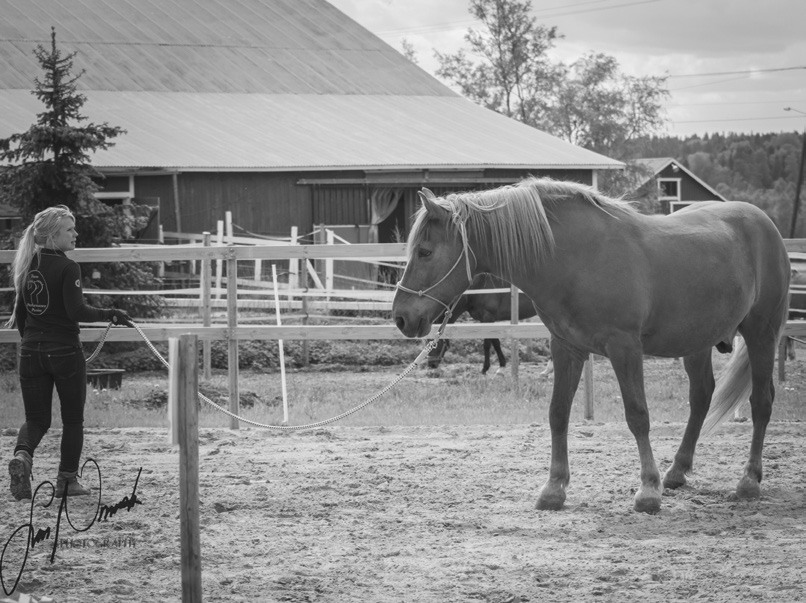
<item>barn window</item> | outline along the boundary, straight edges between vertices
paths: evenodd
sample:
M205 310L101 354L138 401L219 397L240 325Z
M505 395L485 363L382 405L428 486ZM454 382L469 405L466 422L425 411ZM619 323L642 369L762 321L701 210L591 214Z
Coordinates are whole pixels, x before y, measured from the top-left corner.
M670 202L670 213L673 213L682 209L692 204L692 202Z
M662 201L681 201L680 190L680 178L658 178L658 198Z

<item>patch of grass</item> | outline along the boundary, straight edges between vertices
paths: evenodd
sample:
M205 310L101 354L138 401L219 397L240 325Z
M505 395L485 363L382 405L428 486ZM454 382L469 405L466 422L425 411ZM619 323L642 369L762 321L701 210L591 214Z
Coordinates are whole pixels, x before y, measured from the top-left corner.
M340 421L340 425L358 426L508 424L547 423L553 378L537 377L544 364L521 363L519 383L515 384L506 369L506 376L481 376L479 363L474 357L472 362L447 362L435 372L419 367L386 394L362 410ZM290 424L295 425L325 420L354 408L388 385L404 367L346 366L321 364L315 369L291 369L287 371L287 393ZM167 408L151 409L144 407L145 402L167 392L168 376L165 370L137 373L125 373L121 390L89 390L85 415L87 427L168 427ZM645 362L645 385L651 421L655 424L686 421L688 416L688 381L681 362L668 359L647 358ZM259 401L251 408L242 408L241 415L245 418L266 424L281 424L283 419L281 377L279 369L241 370L239 386L242 397L247 393ZM624 422L624 414L620 390L607 359L597 358L594 366L595 422ZM777 397L773 411L773 420L806 420L806 405L803 400L806 367L801 360L787 362L788 381L777 385ZM23 420L22 402L16 375L8 372L0 378L0 426L20 426ZM231 419L204 403L201 407L200 425L206 427L228 427ZM571 422L584 422L584 384L581 384L572 408ZM229 380L225 371L215 370L211 382L202 385L226 392ZM60 428L58 400L54 400L53 427ZM715 354L714 363L717 370L725 363L725 357ZM740 408L742 416L749 417L749 403Z

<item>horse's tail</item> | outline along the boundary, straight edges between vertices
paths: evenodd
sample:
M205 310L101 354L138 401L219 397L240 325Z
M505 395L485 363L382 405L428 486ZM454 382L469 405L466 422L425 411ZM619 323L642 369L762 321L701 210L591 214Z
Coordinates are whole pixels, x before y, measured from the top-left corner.
M748 350L743 338L739 337L737 346L724 369L719 375L713 395L709 411L705 418L701 431L701 438L709 435L733 412L745 401L749 399L752 388L752 380Z

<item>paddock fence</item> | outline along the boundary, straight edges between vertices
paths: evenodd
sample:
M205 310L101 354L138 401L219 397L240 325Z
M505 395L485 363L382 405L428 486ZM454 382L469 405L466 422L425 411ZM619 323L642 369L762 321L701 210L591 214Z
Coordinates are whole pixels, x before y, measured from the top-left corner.
M127 290L104 291L86 289L85 293L115 295L158 295L168 297L178 295L192 296L198 303L199 321L182 324L141 321L133 317L145 336L151 341L163 342L184 334L195 335L204 343L216 340L228 342L228 375L231 412L238 413L238 342L245 340L401 340L405 338L391 322L386 325L347 324L319 325L298 324L288 325L239 325L239 309L260 307L241 297L247 294L246 283L238 277L238 262L295 262L307 267L318 261L405 262L405 244L259 245L210 245L208 232L206 241L185 245L164 245L74 250L69 256L79 263L130 262L199 262L201 269L200 287L182 290L131 291ZM295 281L291 280L280 289L285 307L303 309L307 298L325 298L324 309L369 309L362 300L371 300L371 310L390 310L394 290L349 289L345 290L301 287L291 288ZM540 322L518 322L516 318L508 323L457 323L446 327L444 337L452 339L475 339L494 338L511 340L549 338L549 330ZM790 239L785 241L793 266L806 267L806 239ZM219 262L226 267L226 287L214 292L211 284L211 264ZM589 361L585 376L586 400L586 416L593 416L593 364ZM110 329L106 341L140 341L140 336L135 329ZM82 325L81 340L88 343L100 341L107 328L96 325ZM806 320L788 320L783 335L790 337L806 337ZM18 343L20 339L16 329L0 329L0 343ZM213 306L226 308L226 324L211 324ZM785 379L784 336L779 353L779 379ZM0 250L0 264L9 264L13 259L14 251ZM264 284L258 287L258 293L267 296L275 293ZM790 290L791 295L806 295L806 287L797 287ZM514 357L512 371L517 379L517 361ZM517 304L517 289L512 288L513 303ZM274 308L268 297L264 302L267 309ZM271 320L276 315L270 310L264 319ZM238 429L238 420L232 419L231 428ZM430 337L436 334L437 326L433 326ZM209 367L209 351L204 360ZM224 299L212 300L219 293Z

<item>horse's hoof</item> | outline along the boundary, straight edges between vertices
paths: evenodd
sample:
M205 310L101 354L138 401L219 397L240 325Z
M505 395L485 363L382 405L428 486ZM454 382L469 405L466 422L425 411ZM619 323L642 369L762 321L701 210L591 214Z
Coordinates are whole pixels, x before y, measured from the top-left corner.
M747 476L744 476L739 483L736 490L736 494L739 499L747 500L758 499L761 495L760 483L754 479Z
M642 487L635 496L634 503L634 511L644 513L655 515L661 511L661 497L660 493L655 491L648 492Z
M539 495L536 505L536 510L541 510L558 511L562 509L566 498L566 495L563 489L557 489L549 491L547 486L544 486Z
M676 489L685 485L686 483L686 478L684 472L674 470L674 468L670 468L664 475L662 483L664 488Z

